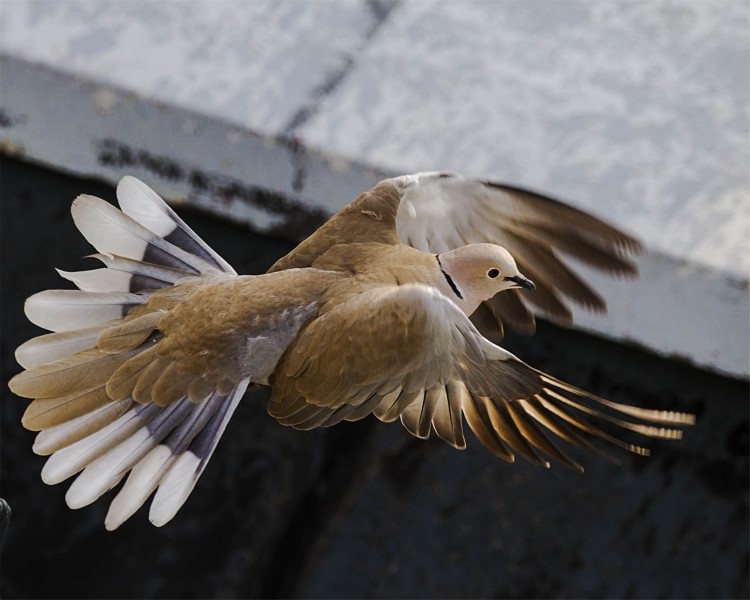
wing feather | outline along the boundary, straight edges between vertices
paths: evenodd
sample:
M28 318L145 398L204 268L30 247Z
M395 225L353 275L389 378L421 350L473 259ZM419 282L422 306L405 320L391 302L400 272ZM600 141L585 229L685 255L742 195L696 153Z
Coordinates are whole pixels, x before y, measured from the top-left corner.
M491 308L497 323L506 322L510 327L522 333L534 332L535 323L525 305L529 303L563 324L572 324L572 314L562 296L590 310L601 312L606 310L605 300L568 266L561 258L566 254L592 266L617 275L634 275L637 267L625 257L642 251L640 243L631 236L600 219L557 200L521 188L493 183L446 173L420 173L387 180L400 192L401 200L396 217L396 231L402 242L427 252L440 252L471 243L489 242L504 246L515 258L521 271L532 279L538 288L536 293L514 298L508 294Z
M534 242L514 232L508 231L505 236L506 240L503 246L513 255L517 262L524 264L529 276L539 281L550 282L551 287L588 309L599 313L607 308L603 299L561 261L554 254L549 246Z
M280 423L303 429L332 425L348 418L361 418L370 412L386 423L400 418L404 427L417 438L428 438L432 430L454 447L465 448L462 426L462 415L477 438L490 452L510 462L518 455L537 465L548 467L550 459L579 471L583 468L549 437L612 459L589 440L597 439L637 454L647 454L645 447L620 438L623 432L658 439L678 439L681 433L678 427L694 423L691 414L637 408L598 398L530 367L507 351L483 338L459 308L432 288L417 283L398 286L378 286L362 292L319 316L303 329L279 365L272 382L274 392L268 410ZM597 420L601 427L588 421Z
M501 329L492 335L502 337L504 322L519 333L529 334L535 331L535 320L530 305L562 324L572 324L572 312L567 304L568 300L595 311L606 311L605 300L567 265L563 257L567 255L613 275L630 276L637 274L636 266L626 256L640 253L643 249L637 240L601 219L552 198L524 189L446 173L431 172L386 179L354 200L311 236L273 266L270 272L297 267L308 267L334 246L356 243L406 244L426 252L438 253L472 243L488 242L504 246L514 255L522 271L534 281L538 291L521 296L512 291L501 294L486 304Z

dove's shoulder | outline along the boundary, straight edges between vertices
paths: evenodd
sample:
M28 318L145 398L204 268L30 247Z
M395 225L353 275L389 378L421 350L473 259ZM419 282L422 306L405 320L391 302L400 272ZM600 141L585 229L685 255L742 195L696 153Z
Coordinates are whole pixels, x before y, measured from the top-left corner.
M363 193L329 220L320 228L272 266L269 272L279 271L287 269L308 267L335 245L361 243L375 243L392 245L400 243L396 233L396 217L401 195L394 185L387 181L383 181L371 189Z

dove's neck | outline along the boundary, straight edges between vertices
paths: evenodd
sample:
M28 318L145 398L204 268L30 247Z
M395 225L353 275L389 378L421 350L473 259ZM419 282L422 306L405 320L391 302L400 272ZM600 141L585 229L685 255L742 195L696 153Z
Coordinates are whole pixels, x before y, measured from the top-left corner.
M480 303L486 299L479 294L462 274L461 269L461 257L453 252L447 252L435 256L441 271L441 283L439 286L440 291L449 298L469 317L478 307Z

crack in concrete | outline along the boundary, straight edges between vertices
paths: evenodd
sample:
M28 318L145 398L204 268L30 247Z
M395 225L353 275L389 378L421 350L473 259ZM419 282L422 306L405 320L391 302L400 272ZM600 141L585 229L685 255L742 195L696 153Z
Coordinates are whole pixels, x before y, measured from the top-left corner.
M301 107L292 117L282 131L281 138L286 139L292 153L292 160L295 167L295 175L291 187L298 192L303 189L306 175L305 164L301 152L303 145L295 132L309 121L320 109L322 102L337 89L356 65L355 56L359 55L388 19L391 13L401 0L366 0L366 5L372 13L373 23L365 33L360 44L351 55L344 57L340 68L329 73L322 83L312 90L310 101Z
M329 73L328 77L311 92L311 102L298 110L283 129L283 137L294 138L294 131L303 125L318 111L321 101L338 88L341 83L351 71L356 62L354 57L362 52L374 36L382 27L395 7L399 4L401 0L367 0L366 4L372 14L374 22L365 33L361 43L351 55L344 58L343 63L339 69Z

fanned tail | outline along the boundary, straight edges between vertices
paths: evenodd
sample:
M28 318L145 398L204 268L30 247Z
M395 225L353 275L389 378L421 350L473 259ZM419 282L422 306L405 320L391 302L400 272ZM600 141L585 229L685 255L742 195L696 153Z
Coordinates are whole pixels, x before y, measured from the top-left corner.
M104 524L114 530L141 507L155 490L149 519L158 527L168 522L185 502L206 465L249 382L244 381L227 389L215 390L203 385L199 393L187 394L184 386L171 386L177 393L166 402L163 397L139 396L119 378L117 387L111 383L114 375L141 361L145 367L160 336L158 326L161 316L182 297L172 286L184 278L236 274L234 270L189 228L153 191L135 178L124 177L116 190L122 212L103 200L89 196L78 196L71 210L78 229L97 251L93 257L104 263L104 268L71 273L59 271L60 275L76 284L79 290L47 290L28 298L25 308L29 320L53 333L38 336L16 349L17 360L26 370L12 379L9 385L15 394L33 399L23 416L24 427L39 432L33 448L37 454L49 456L41 475L46 484L56 484L78 474L65 497L71 509L89 505L128 476L122 489L113 501Z

